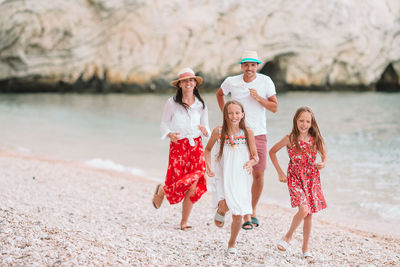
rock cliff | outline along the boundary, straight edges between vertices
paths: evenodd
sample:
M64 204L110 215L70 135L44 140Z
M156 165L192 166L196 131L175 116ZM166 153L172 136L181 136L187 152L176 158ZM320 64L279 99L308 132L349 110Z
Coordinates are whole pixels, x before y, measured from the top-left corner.
M226 76L239 73L241 68L237 63L244 49L256 49L263 61L259 71L269 74L277 84L278 90L282 88L358 88L399 90L400 60L400 0L323 0L319 1L303 0L224 0L220 1L140 0L26 0L0 1L0 91L16 91L33 90L52 91L56 87L60 90L84 90L91 87L94 91L124 91L159 90L167 87L167 83L174 78L179 69L188 66L203 75L206 81L206 86L217 87Z

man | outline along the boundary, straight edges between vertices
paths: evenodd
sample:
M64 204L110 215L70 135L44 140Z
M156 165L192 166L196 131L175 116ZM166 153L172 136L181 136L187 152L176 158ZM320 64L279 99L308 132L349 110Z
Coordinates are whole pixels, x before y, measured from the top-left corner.
M243 104L245 112L246 123L254 132L259 160L259 163L253 167L252 202L253 213L251 218L254 226L258 228L259 224L256 213L256 207L262 192L264 183L264 172L266 168L267 150L267 146L266 109L274 113L277 112L278 106L276 95L275 86L272 80L267 76L263 74L257 73L260 62L256 51L245 51L240 62L243 74L226 78L217 92L217 99L220 109L223 110L225 102L225 95L231 93L232 99L239 101Z

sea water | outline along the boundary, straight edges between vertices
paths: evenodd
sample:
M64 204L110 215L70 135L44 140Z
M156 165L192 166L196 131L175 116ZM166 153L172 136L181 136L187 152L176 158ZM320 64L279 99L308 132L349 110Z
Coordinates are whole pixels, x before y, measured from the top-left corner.
M312 108L327 146L328 156L326 168L321 171L322 188L329 207L316 216L324 220L350 227L374 231L400 237L400 230L398 226L400 222L400 93L352 92L299 92L277 93L279 108L277 113L267 112L268 142L269 148L292 129L292 119L297 108L305 105ZM116 94L98 95L76 94L1 94L0 99L0 123L2 127L0 149L26 155L80 162L98 168L111 169L136 175L162 182L166 172L168 156L168 142L160 139L160 120L165 103L171 95L150 94L134 95ZM268 158L264 189L261 201L276 204L286 208L290 207L289 197L286 185L279 182L274 168ZM222 117L214 93L202 94L209 108L210 128L221 124ZM288 160L286 149L282 149L277 155L282 168L286 171Z

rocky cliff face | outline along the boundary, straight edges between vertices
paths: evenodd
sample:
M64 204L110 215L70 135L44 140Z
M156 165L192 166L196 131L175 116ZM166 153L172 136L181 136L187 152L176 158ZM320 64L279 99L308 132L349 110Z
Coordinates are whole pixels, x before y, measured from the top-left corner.
M188 66L205 77L206 85L217 87L226 76L241 72L237 63L244 49L256 49L263 61L260 70L271 75L278 87L301 88L312 87L321 88L361 87L370 88L392 86L395 90L399 90L400 60L400 0L323 0L319 1L303 0L244 0L202 1L158 0L149 1L141 0L46 0L0 1L0 86L2 91L15 90L28 84L38 84L42 90L52 90L53 86L69 89L91 86L101 91L114 90L157 90L173 79L180 68Z

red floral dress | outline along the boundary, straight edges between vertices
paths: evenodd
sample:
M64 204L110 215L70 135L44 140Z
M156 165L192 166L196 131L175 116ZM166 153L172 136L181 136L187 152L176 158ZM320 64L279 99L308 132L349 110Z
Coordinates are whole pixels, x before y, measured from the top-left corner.
M314 143L314 138L312 137L307 141L303 141L299 140L299 144L303 151L299 151L294 143L293 145L287 147L290 160L287 172L287 180L291 201L291 207L297 207L300 205L307 205L310 213L315 213L327 207L327 205L321 189L320 176L319 171L316 166L316 158L317 152Z
M169 163L164 187L165 195L170 204L176 204L180 202L184 199L186 193L197 180L197 183L195 193L189 199L194 203L200 199L203 194L207 191L205 173L206 170L204 156L202 141L201 137L199 137L194 139L194 146L191 146L187 138L181 139L175 143L170 141Z

